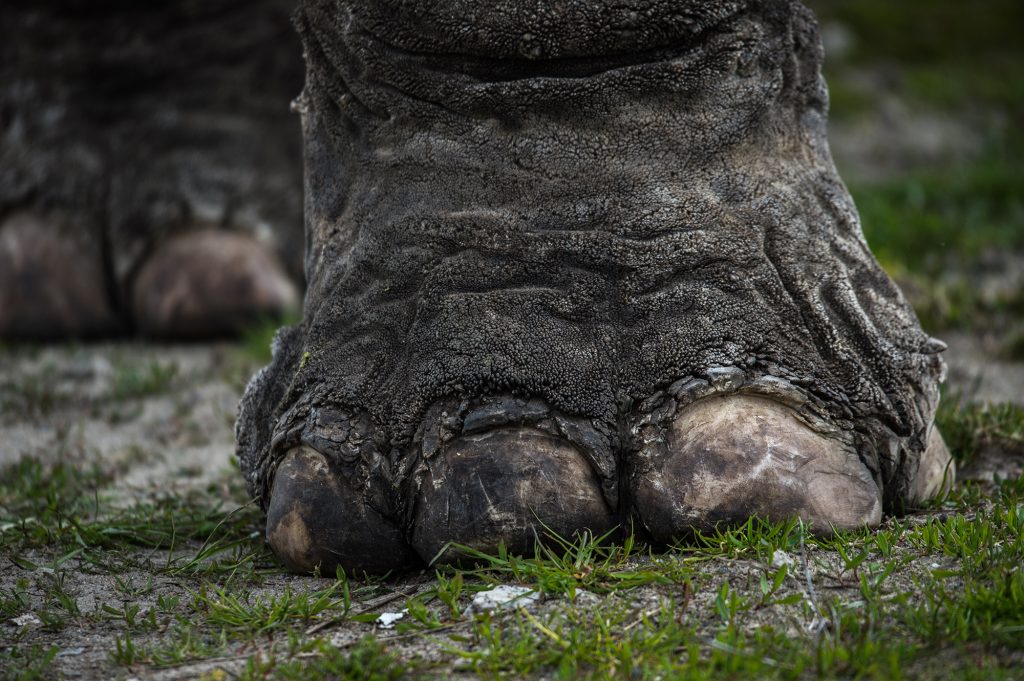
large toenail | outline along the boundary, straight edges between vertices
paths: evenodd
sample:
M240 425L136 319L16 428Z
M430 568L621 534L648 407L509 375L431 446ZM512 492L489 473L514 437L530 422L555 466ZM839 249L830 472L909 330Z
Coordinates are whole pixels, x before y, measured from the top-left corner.
M161 245L143 265L133 283L132 308L135 321L140 331L149 336L168 338L186 338L232 334L243 330L246 326L267 318L278 317L298 304L298 290L285 273L278 259L267 247L246 235L216 230L202 230L183 234Z
M273 484L270 503L267 513L267 539L272 549L290 570L309 573L318 570L324 575L333 575L338 566L351 573L380 573L407 568L418 563L398 528L367 504L354 476L347 476L317 451L307 446L300 446L290 451L278 467Z
M412 544L426 562L439 557L444 562L460 559L458 550L442 553L449 541L493 554L501 544L514 553L532 553L536 541L552 533L568 539L587 529L600 536L616 525L615 517L604 498L599 480L591 466L575 446L553 435L525 426L499 429L459 437L426 463L416 497Z
M707 530L719 523L737 524L754 515L772 521L797 516L819 531L877 525L881 518L881 496L876 483L851 446L816 432L799 420L790 408L765 398L741 394L701 399L678 414L666 432L663 446L640 452L641 468L632 481L636 508L643 523L658 541L670 542L697 530Z

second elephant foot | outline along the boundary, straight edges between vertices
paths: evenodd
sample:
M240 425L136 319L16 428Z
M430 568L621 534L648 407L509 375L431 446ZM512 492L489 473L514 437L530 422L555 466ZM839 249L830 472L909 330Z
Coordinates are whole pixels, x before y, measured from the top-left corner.
M194 338L237 334L247 326L271 318L279 318L288 310L298 306L298 290L285 273L277 257L263 244L248 236L219 230L209 229L184 233L161 245L142 266L134 281L131 301L133 317L140 331L146 336L164 338Z

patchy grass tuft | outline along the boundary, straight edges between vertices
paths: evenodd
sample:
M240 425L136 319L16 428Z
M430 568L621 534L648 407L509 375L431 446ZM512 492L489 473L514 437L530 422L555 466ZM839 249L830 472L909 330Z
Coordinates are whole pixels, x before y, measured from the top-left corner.
M952 261L968 262L987 252L1024 248L1024 172L1020 160L1024 140L1014 137L995 142L981 157L969 163L921 172L897 179L851 186L870 247L882 263L891 266L897 263L911 271L933 277L940 275Z
M259 654L250 659L238 677L239 681L255 681L269 678L284 681L300 681L323 678L368 681L398 681L403 679L432 678L420 674L415 663L401 660L373 637L365 637L349 650L340 649L321 640L302 646L296 645L282 657L272 653L266 656Z
M4 681L45 681L52 678L52 665L59 651L59 647L34 644L22 648L16 647L0 648L0 678Z
M668 584L684 581L685 575L675 574L672 570L657 569L638 559L637 546L632 536L627 537L621 545L609 545L610 533L597 537L587 532L573 539L567 539L551 533L546 534L544 543L537 541L534 557L522 557L510 554L502 547L497 555L489 555L467 546L454 545L450 547L470 561L475 561L479 567L470 571L459 571L454 574L461 587L463 577L473 577L483 580L483 584L509 582L534 584L540 593L563 596L574 602L579 589L599 594L656 583Z
M1009 451L1024 452L1024 407L1011 403L979 405L964 403L959 396L954 395L942 400L935 420L954 458L961 464L967 462L973 454L991 445L1001 446Z
M141 366L133 363L122 364L117 367L110 393L111 400L119 401L149 396L166 392L169 388L177 375L178 367L172 363L163 363L153 360Z

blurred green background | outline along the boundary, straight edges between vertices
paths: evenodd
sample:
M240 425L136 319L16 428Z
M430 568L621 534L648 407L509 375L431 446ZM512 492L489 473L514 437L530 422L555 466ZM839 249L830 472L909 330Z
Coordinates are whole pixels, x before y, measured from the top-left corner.
M830 137L836 162L856 201L868 242L886 269L900 282L929 332L939 335L970 331L1003 359L1024 360L1024 36L1024 0L818 0L807 2L818 15L826 50L826 73L831 95Z

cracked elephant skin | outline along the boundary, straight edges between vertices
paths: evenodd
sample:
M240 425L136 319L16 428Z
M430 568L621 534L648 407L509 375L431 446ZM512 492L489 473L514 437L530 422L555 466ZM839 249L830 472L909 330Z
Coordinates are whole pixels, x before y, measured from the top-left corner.
M250 489L268 510L268 539L293 569L402 569L421 561L462 559L456 543L487 551L503 545L526 552L548 529L563 534L629 528L667 542L714 523L797 514L819 528L874 524L945 485L950 459L933 424L945 346L922 331L910 306L867 249L852 201L835 170L826 141L827 92L821 75L822 49L812 13L794 0L629 0L552 3L530 0L424 2L304 0L295 15L308 70L297 108L302 118L305 161L307 291L302 322L279 331L272 362L248 385L237 425L239 458Z

